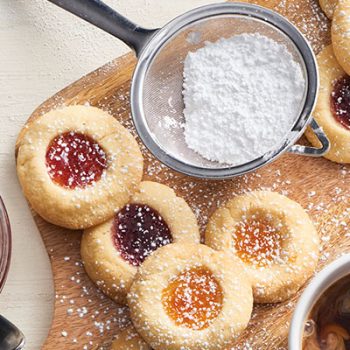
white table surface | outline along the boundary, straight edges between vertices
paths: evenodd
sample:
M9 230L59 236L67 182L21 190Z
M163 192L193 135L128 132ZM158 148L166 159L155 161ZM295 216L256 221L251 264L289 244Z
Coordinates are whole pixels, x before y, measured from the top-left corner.
M11 320L22 329L28 339L26 349L38 350L47 335L52 316L54 292L49 261L41 239L22 194L16 176L14 154L15 140L21 127L36 106L62 88L89 72L127 51L127 47L116 39L67 13L44 0L0 0L0 117L1 121L0 132L0 194L3 198L8 209L13 231L13 254L7 283L0 297L0 313ZM106 2L139 24L150 27L160 26L175 16L187 10L217 0L106 0Z

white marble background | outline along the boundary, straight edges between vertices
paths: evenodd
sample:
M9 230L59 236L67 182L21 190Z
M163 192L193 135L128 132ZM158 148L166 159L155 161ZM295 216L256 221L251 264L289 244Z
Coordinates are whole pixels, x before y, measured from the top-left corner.
M39 349L47 334L51 320L54 293L49 261L38 232L20 190L15 171L14 148L16 137L23 124L36 106L56 92L82 76L127 51L127 47L116 39L67 13L44 0L0 0L0 163L0 193L4 200L8 209L13 231L13 255L7 283L0 297L0 313L11 320L21 328L27 337L27 350ZM161 26L173 17L189 9L218 0L106 0L106 2L139 24L149 27Z

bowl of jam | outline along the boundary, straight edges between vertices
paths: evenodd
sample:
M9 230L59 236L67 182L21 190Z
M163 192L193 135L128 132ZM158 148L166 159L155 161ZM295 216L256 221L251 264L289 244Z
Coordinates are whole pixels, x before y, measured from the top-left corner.
M11 255L11 228L7 212L3 201L0 196L0 293L2 289L6 280L7 275L9 267Z
M319 273L311 282L302 295L297 305L292 320L289 335L289 350L350 350L350 254L342 257L332 263Z

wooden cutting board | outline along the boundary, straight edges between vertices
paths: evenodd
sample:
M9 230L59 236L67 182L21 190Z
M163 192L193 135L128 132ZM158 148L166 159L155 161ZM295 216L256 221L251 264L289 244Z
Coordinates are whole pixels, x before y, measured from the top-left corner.
M208 181L198 180L173 172L154 159L143 147L146 164L144 177L173 187L179 195L184 197L196 213L203 232L207 219L221 203L239 193L255 189L268 189L280 192L301 203L309 212L318 228L323 244L319 269L343 253L350 252L350 232L347 226L350 221L348 208L350 167L339 165L323 159L315 159L292 155L284 155L276 162L252 174L225 181ZM116 305L97 290L86 275L81 264L79 250L81 232L73 232L47 223L33 212L34 218L41 234L51 261L56 293L54 317L50 333L42 349L91 349L109 339L128 322L128 309ZM106 65L69 86L45 102L34 111L29 121L62 104L89 104L108 110L137 136L130 120L129 97L130 80L136 60L132 54L128 54ZM285 349L287 345L288 326L298 296L287 302L276 305L256 306L248 328L236 343L235 349ZM272 8L286 16L299 27L311 42L316 53L329 41L329 23L318 7L317 0L259 0L253 2Z

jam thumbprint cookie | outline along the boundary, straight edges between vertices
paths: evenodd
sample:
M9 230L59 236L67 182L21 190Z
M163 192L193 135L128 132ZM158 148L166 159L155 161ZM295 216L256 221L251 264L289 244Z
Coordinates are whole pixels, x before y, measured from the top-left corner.
M150 346L144 341L136 331L133 326L129 326L129 327L125 329L119 333L118 334L113 341L111 345L110 350L152 350Z
M329 19L332 19L334 14L335 9L338 3L338 0L319 0L320 7Z
M205 243L216 250L230 251L239 258L244 264L253 284L254 301L258 303L270 303L283 301L294 295L313 273L317 265L319 253L319 240L318 235L309 217L299 204L277 193L261 191L236 197L217 210L210 219L205 234ZM232 269L231 274L236 275L236 270Z
M89 276L104 293L119 303L125 303L127 294L138 268L151 253L160 247L175 242L186 242L197 243L201 240L196 218L193 212L184 200L178 197L172 189L162 184L147 181L140 184L139 190L135 192L127 204L123 207L108 221L84 232L81 244L81 254L85 268Z
M350 0L339 0L334 13L331 30L332 42L334 53L339 63L345 71L346 73L350 75L350 38L349 34L350 30L350 24L349 20L350 12Z
M246 327L250 319L253 305L253 300L251 284L240 261L228 252L217 252L207 246L199 244L192 244L174 243L159 249L147 259L140 269L128 295L128 304L130 308L132 321L137 331L154 350L217 350L226 349Z
M17 170L19 179L26 197L35 211L46 220L54 224L71 229L78 229L90 227L103 222L113 216L114 212L126 204L131 194L141 181L143 166L143 158L136 142L129 132L111 115L97 108L84 106L72 106L53 110L29 123L26 130L21 134L17 144Z
M317 57L319 67L320 81L319 93L317 103L313 115L318 123L323 129L330 140L331 146L330 150L325 156L326 158L339 163L350 163L350 78L341 67L334 55L332 46L327 46ZM319 142L312 131L307 130L305 134L308 140L315 146L320 146Z

